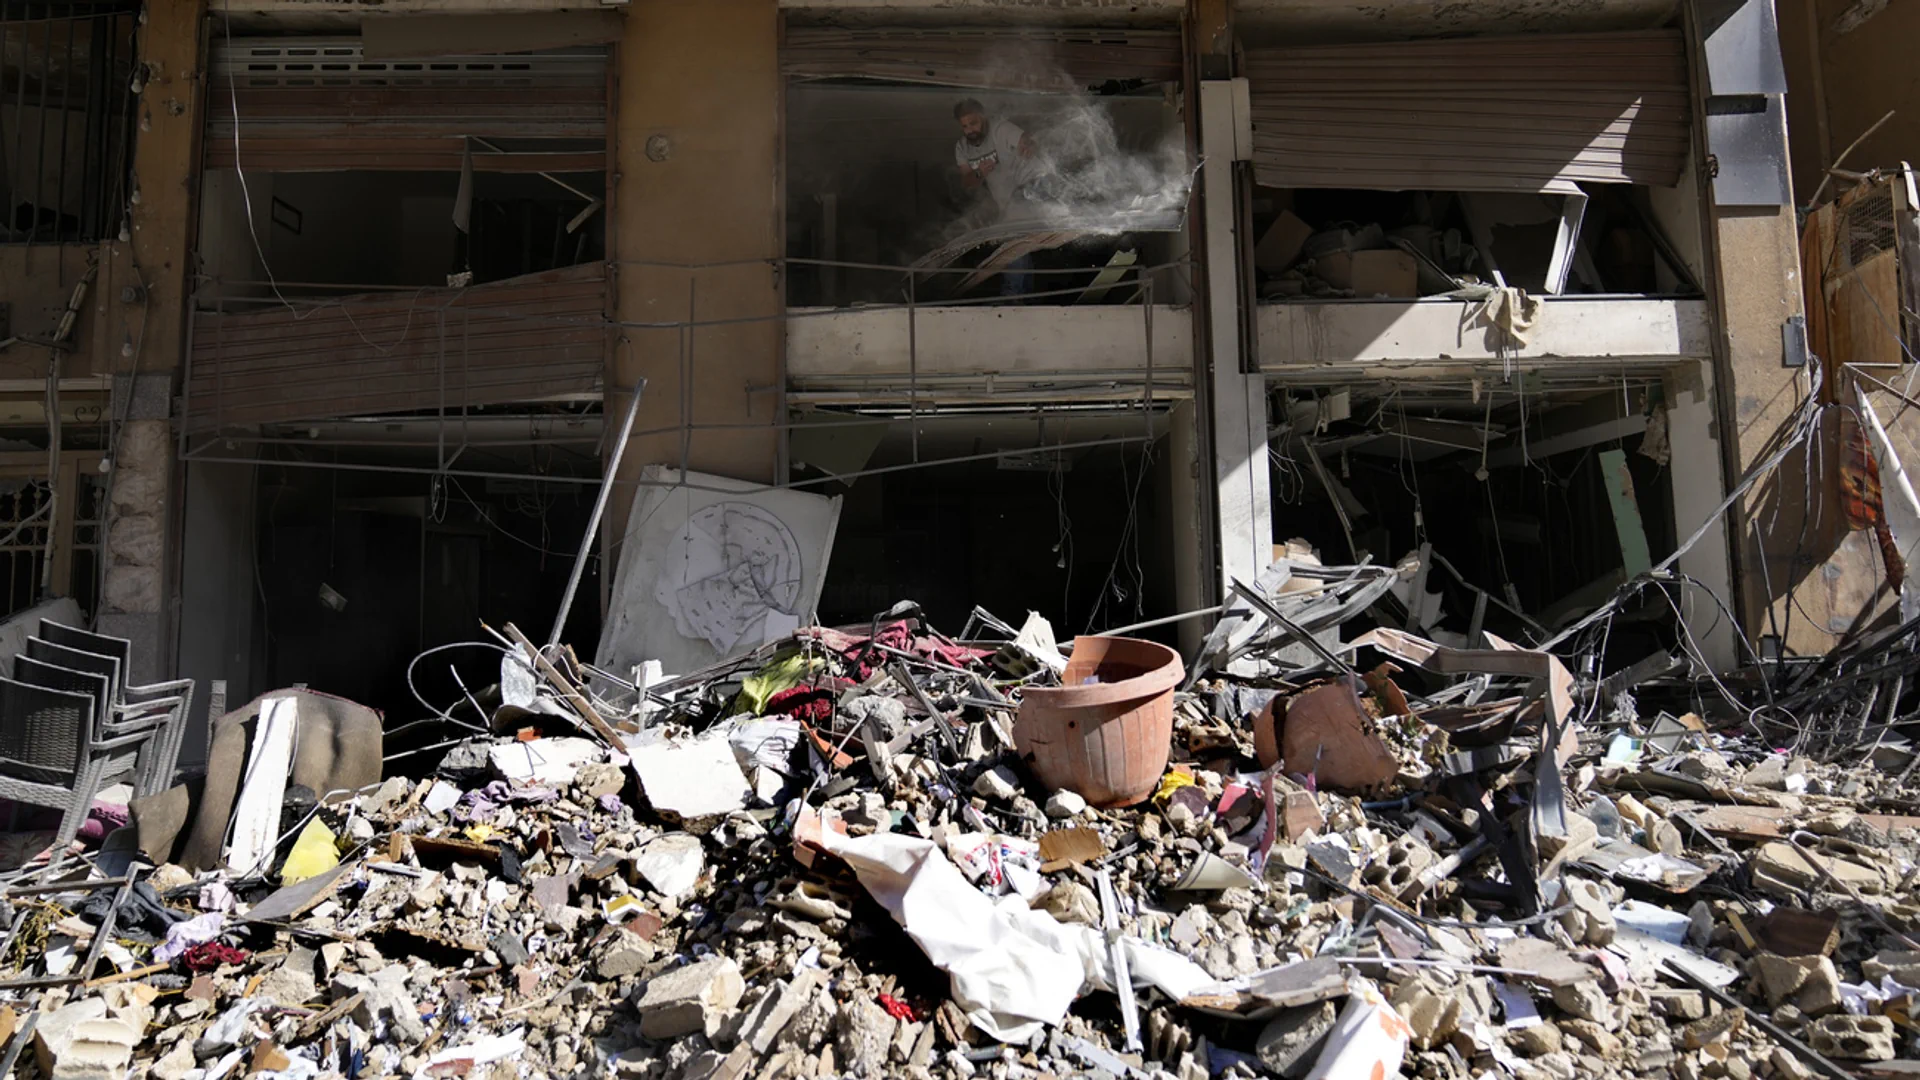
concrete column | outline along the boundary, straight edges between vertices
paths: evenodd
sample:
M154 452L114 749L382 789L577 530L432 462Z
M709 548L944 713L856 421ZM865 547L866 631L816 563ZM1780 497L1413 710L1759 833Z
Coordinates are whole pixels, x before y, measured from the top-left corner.
M1705 523L1709 527L1696 545L1680 556L1675 569L1697 580L1731 606L1732 590L1725 516L1710 514L1726 496L1719 469L1696 465L1720 460L1711 365L1703 363L1667 381L1667 419L1672 481L1671 488L1676 541L1683 542ZM1714 669L1724 671L1736 666L1739 658L1733 626L1724 612L1708 597L1690 593L1684 610L1698 647Z
M1784 107L1786 88L1771 0L1750 0L1712 8L1696 0L1686 10L1695 48L1696 148L1715 164L1698 182L1709 212L1705 219L1709 290L1717 315L1714 383L1723 481L1730 488L1771 454L1789 432L1809 390L1805 361L1805 329L1791 324L1804 310ZM1732 601L1750 638L1768 634L1788 621L1790 593L1807 570L1808 510L1820 511L1805 477L1791 472L1799 456L1761 480L1732 508Z
M97 629L133 641L131 677L142 682L162 678L173 671L170 564L177 544L170 497L175 461L170 415L172 387L183 362L192 234L202 122L204 1L147 6L138 44L144 79L135 107L137 128L127 242L109 244L98 301L104 308L104 332L97 346L96 371L114 371L113 415L127 417L109 451L111 463Z
M180 756L181 764L205 761L208 742L210 687L213 680L227 680L229 702L248 701L256 691L253 676L255 636L256 465L198 460L186 464L180 500L183 507L183 557L180 569L178 675L196 680L196 691Z
M1717 246L1723 362L1718 378L1723 453L1728 454L1729 483L1735 482L1776 447L1805 399L1808 382L1802 369L1783 366L1783 323L1803 311L1793 210L1783 207L1776 210L1716 209L1712 225ZM1745 632L1754 640L1791 621L1819 635L1798 643L1807 652L1825 651L1827 626L1815 628L1789 616L1789 594L1811 567L1804 549L1821 507L1806 500L1805 450L1794 454L1735 504L1734 593Z
M1203 466L1211 455L1201 442L1197 428L1195 403L1190 400L1177 403L1169 412L1169 459L1171 482L1173 568L1176 611L1187 612L1210 606L1212 593L1205 565L1209 544L1204 523L1204 502L1200 488ZM1192 656L1198 651L1211 620L1187 620L1178 624L1178 640L1183 655Z
M1201 173L1204 219L1202 259L1206 270L1206 347L1211 376L1208 384L1220 584L1223 590L1236 578L1250 582L1271 562L1272 534L1264 377L1243 372L1239 237L1235 214L1233 89L1230 80L1207 80L1199 84L1203 163Z
M614 96L614 171L609 184L615 315L624 324L610 352L606 409L611 433L628 404L626 392L640 376L648 380L632 446L622 464L622 479L632 480L645 464L657 463L768 483L778 478L784 295L780 263L784 214L781 178L782 91L777 59L781 16L775 0L635 0L627 11L626 32L618 48ZM603 534L612 567L635 489L623 484L611 500ZM695 322L724 324L691 329L661 325ZM736 425L695 432L685 424Z
M155 681L171 671L168 571L169 493L175 458L169 415L171 375L144 375L136 377L116 376L113 400L117 414L130 417L120 428L110 479L104 541L101 595L97 606L96 627L103 633L132 640L132 678L139 682Z

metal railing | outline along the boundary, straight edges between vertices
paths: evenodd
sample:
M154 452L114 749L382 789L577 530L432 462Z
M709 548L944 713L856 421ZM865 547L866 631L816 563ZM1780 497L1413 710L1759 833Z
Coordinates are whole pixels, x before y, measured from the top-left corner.
M488 309L488 316L574 329L593 324L614 333L673 332L674 360L680 388L676 423L635 430L633 438L681 434L680 468L688 468L692 436L699 432L774 430L782 435L800 427L869 425L882 420L905 421L912 441L909 463L839 477L997 458L1039 449L1059 451L1134 439L1050 443L1024 449L923 460L919 443L921 425L963 381L973 386L968 410L1042 414L1137 408L1145 417L1145 439L1152 439L1155 414L1188 394L1191 372L1158 367L1153 334L1158 295L1191 296L1191 262L1185 259L1126 267L1104 282L1103 294L1119 300L1096 305L1120 318L1138 318L1143 364L998 375L992 372L928 374L922 371L921 317L931 309L999 308L1079 299L1091 283L1043 287L1015 296L944 296L926 300L927 283L976 273L976 267L930 267L791 257L691 263L630 259L611 261L610 269L684 274L687 282L684 318L596 319ZM887 372L889 382L906 384L863 391L848 420L797 423L787 415L788 375L781 370L778 385L749 390L778 393L783 404L771 422L703 421L696 415L693 394L700 335L729 328L847 316L901 314L907 319L904 368ZM201 277L189 315L191 340L200 342L211 318L283 308L299 318L333 306L350 311L355 295L413 295L421 317L408 319L402 335L433 326L471 288L223 279ZM740 272L758 268L782 276L799 266L888 272L900 275L900 299L845 307L792 308L763 314L700 316L702 289L734 290ZM465 406L433 413L443 449L435 468L323 462L314 466L524 480L519 474L450 468L466 445L463 430L448 455L445 435L469 413ZM212 452L233 434L215 431L196 444L183 424L179 437L181 457L298 465L284 459L244 459ZM1021 269L1046 282L1099 275L1102 267ZM265 445L315 445L319 441L246 433L247 440ZM1012 384L1038 384L1027 394L991 388L996 379ZM191 394L194 348L189 348L185 382ZM375 341L362 335L371 347L392 348L398 340ZM448 334L464 350L470 343L465 334ZM655 391L668 390L672 382L655 377ZM233 289L268 290L265 294L235 295ZM576 478L545 476L541 480L567 482ZM583 483L600 483L598 476L577 478Z

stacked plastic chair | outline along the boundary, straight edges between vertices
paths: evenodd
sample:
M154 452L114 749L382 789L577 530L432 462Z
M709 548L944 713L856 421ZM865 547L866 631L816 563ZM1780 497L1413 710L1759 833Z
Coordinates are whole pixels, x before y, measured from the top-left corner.
M18 802L58 809L64 814L54 842L59 847L73 840L100 788L123 780L132 783L137 797L156 793L171 784L194 687L190 678L142 686L127 682L132 642L42 620L39 636L28 639L26 651L15 659L13 678L0 678L0 795Z

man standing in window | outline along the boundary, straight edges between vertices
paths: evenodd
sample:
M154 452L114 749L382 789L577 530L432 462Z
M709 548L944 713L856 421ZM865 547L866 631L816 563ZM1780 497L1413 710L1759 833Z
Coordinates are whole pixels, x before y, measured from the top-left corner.
M1004 221L1023 213L1022 206L1030 200L1029 187L1042 173L1036 145L1030 136L1011 121L990 119L979 101L969 98L958 103L953 110L962 134L955 144L955 154L964 187L973 191L984 185L1000 210L1000 219ZM1021 296L1032 290L1031 255L1024 255L1010 262L1001 275L1001 296Z

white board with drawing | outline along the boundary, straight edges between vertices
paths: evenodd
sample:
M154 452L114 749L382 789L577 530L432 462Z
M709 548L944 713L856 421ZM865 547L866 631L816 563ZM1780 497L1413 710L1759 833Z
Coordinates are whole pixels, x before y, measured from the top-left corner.
M623 677L642 660L658 659L667 673L685 673L746 652L787 633L811 617L819 597L839 515L841 499L704 474L647 466L619 547L608 616L596 654L596 665Z

